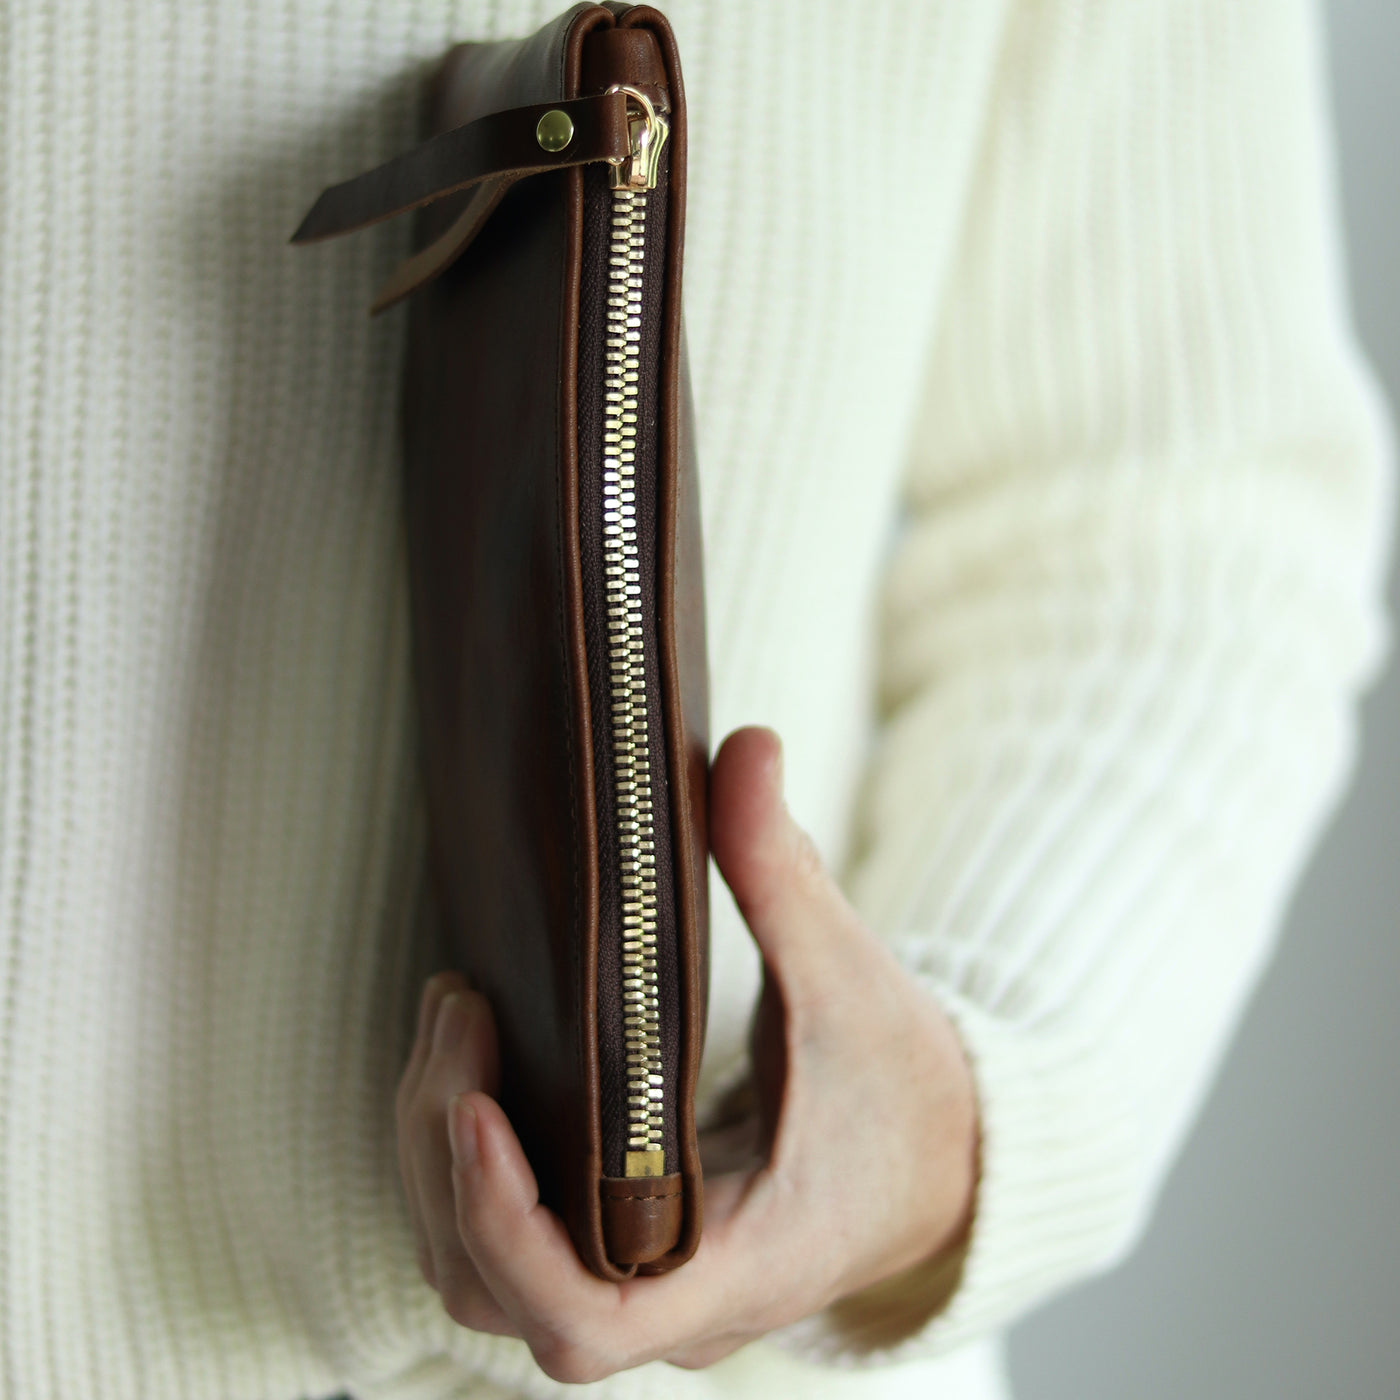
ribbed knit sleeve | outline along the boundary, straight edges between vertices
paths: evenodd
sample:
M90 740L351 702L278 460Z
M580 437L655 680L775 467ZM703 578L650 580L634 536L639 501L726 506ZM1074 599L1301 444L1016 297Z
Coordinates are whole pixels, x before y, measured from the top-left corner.
M901 1306L839 1309L789 1329L783 1344L830 1358L901 1356L950 1348L1009 1320L1062 1285L1116 1260L1133 1240L1272 941L1291 884L1345 777L1355 740L1355 699L1383 649L1379 579L1390 507L1385 424L1345 320L1315 13L1281 0L1146 0L1132 5L1024 4L1008 25L958 258L951 269L907 470L906 520L883 595L880 738L866 781L849 888L868 919L890 935L959 1027L980 1086L983 1166L970 1245L957 1290L930 1322L941 1279L906 1280Z

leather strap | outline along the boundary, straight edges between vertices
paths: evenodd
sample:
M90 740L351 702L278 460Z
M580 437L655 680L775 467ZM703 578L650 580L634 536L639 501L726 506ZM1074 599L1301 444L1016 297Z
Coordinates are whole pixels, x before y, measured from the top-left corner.
M472 241L518 176L512 174L488 178L477 185L461 214L443 234L398 265L377 291L370 308L370 315L378 315L432 280L454 262Z
M600 161L625 159L630 151L626 94L619 92L551 103L535 104L493 113L439 135L369 171L324 190L290 241L303 244L349 233L429 203L489 179L503 181L502 188L514 179L558 168ZM541 148L535 133L540 117L552 110L563 110L573 121L573 136L563 149L552 153ZM424 277L407 279L419 286ZM454 241L461 250L461 234Z

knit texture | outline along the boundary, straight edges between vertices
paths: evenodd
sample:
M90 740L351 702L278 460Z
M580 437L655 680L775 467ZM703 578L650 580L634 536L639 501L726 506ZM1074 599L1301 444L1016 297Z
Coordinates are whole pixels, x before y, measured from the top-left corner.
M1346 323L1314 12L1291 1L891 0L888 4L671 2L693 123L685 302L699 426L716 734L754 720L784 734L790 801L865 914L955 1019L975 1067L983 1111L983 1174L964 1276L946 1308L915 1277L882 1325L823 1314L703 1374L650 1366L595 1387L597 1396L896 1395L893 1373L840 1370L932 1355L919 1393L988 1400L997 1369L973 1343L1130 1244L1268 950L1293 880L1346 776L1357 698L1385 646L1379 587L1392 504L1385 420ZM558 7L521 0L64 0L0 7L0 1383L13 1400L292 1400L351 1388L361 1400L558 1395L519 1343L458 1330L419 1277L396 1177L391 1101L429 951L397 495L396 398L403 318L365 319L368 296L407 247L398 224L310 251L284 245L316 191L411 144L421 85L450 41L529 33ZM748 935L716 882L711 1026L702 1100L736 1075L758 968Z

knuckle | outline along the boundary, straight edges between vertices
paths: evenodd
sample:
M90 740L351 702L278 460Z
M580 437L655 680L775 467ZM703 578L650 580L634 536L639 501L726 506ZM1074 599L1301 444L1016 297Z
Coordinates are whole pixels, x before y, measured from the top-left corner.
M820 851L809 834L800 828L795 831L787 860L787 875L793 890L812 907L812 912L821 911L824 916L830 913L830 906L839 905L844 901Z
M463 1296L455 1293L448 1293L443 1295L443 1307L450 1320L458 1326L466 1330L478 1330L475 1325L477 1319L476 1310L471 1301Z
M696 1371L704 1369L711 1364L710 1358L696 1353L691 1353L672 1358L669 1363L678 1369L688 1371Z
M551 1379L562 1384L585 1384L603 1379L618 1369L604 1363L597 1354L565 1337L550 1334L530 1341L530 1349L541 1370Z
M805 883L825 882L827 872L824 861L814 841L805 829L798 827L794 829L792 856L792 867L795 875Z
M486 1331L494 1310L482 1295L480 1287L457 1278L441 1290L443 1307L449 1318L460 1327L474 1331Z

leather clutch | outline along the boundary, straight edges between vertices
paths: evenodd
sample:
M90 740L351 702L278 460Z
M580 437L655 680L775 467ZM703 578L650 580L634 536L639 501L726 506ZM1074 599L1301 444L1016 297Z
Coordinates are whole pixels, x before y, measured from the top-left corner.
M293 241L327 238L417 208L416 250L375 298L374 309L409 301L403 397L404 507L431 871L457 964L492 1002L501 1044L501 1100L537 1174L543 1200L562 1214L584 1263L610 1281L676 1267L695 1251L701 1227L701 1182L692 1102L705 1022L707 963L706 859L707 667L694 434L681 314L686 142L685 101L676 42L664 16L653 7L581 3L526 39L460 45L447 55L429 95L429 139L378 168L323 192Z

